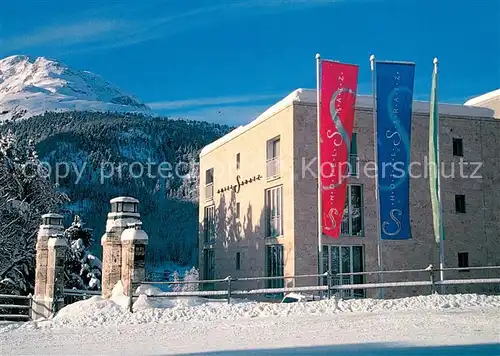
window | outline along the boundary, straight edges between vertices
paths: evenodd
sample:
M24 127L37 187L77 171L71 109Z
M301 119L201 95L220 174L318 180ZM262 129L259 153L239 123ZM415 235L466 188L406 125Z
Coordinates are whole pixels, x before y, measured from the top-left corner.
M138 212L137 208L138 204L137 203L129 202L119 202L111 204L111 212L130 212L135 213L133 212Z
M143 245L135 245L134 250L134 262L136 261L144 263L145 259L145 246Z
M239 220L240 216L240 202L237 202L236 205L236 218L238 218Z
M460 138L453 138L453 155L456 156L463 156L463 140Z
M347 275L339 276L338 273L349 273L364 272L364 258L362 246L346 246L324 245L323 248L323 271L329 271L332 275L332 281L333 285L360 284L364 283L364 279L363 275ZM346 290L342 291L342 297L364 297L364 290L360 289L354 290Z
M236 169L239 170L240 168L240 153L237 153L236 158Z
M211 169L207 170L206 169L205 180L205 197L207 201L211 200L213 199L214 187L213 185L214 181L214 171L212 167Z
M267 151L266 155L267 173L267 179L274 179L280 177L280 139L281 138L277 137L267 141Z
M211 184L213 184L214 180L214 169L212 168L207 170L206 169L206 174L205 183L206 185Z
M352 176L357 176L358 169L357 164L358 166L357 142L357 133L352 133L349 162L350 174Z
M241 268L241 254L242 253L238 252L236 254L236 270L240 270Z
M458 267L461 268L465 268L469 267L469 256L467 252L462 252L458 253ZM467 270L460 270L465 272L469 270Z
M342 221L341 230L341 234L351 236L363 236L363 213L362 209L363 205L362 185L348 185L345 206Z
M133 203L123 203L122 207L122 211L125 212L137 212L137 205L139 204Z
M214 241L215 239L215 207L216 206L212 205L204 208L204 243L210 243Z
M48 217L50 218L45 218L45 220L44 224L47 225L62 225L61 218L52 218Z
M465 200L465 195L455 195L455 204L456 212L459 213L466 213Z
M281 245L271 245L266 247L266 261L267 277L278 277L283 276L284 271L283 246ZM282 288L284 285L284 279L274 279L272 280L268 280L267 288Z
M204 252L204 273L203 278L206 280L211 280L215 279L215 275L214 254L214 250L210 249L205 249Z
M266 222L266 237L275 238L283 235L283 190L282 186L278 186L273 188L265 190L265 200Z

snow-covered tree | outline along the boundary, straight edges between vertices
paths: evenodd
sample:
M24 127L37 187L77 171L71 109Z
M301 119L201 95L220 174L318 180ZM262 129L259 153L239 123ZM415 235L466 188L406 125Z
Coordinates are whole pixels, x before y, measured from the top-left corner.
M179 160L176 165L176 172L179 176L178 177L181 181L181 185L172 190L169 183L168 197L190 201L197 201L199 192L198 193L199 181L199 164L197 159L199 151L190 146L186 147L182 147L178 150Z
M174 292L178 292L182 291L182 284L173 284L172 287L172 291ZM180 277L178 272L175 270L172 275L172 281L174 282L178 282L180 281Z
M57 211L62 203L68 200L66 196L56 192L54 184L49 181L46 167L40 164L34 145L31 141L24 145L20 144L16 137L10 130L0 135L0 293L26 294L33 291L35 270L35 254L36 236L43 214Z
M190 270L186 270L182 279L182 281L180 277L178 272L174 271L172 275L172 281L177 282L195 282L199 281L199 274L198 270L193 266ZM199 290L199 283L183 283L177 284L172 285L172 291L177 292L190 292Z
M76 215L72 224L69 228L65 230L64 235L67 240L69 248L67 252L65 267L65 287L83 290L100 290L102 265L101 261L95 256L88 251L91 246L93 241L91 230L83 228L83 224L79 216Z
M191 270L187 271L187 269L185 272L183 281L186 282L195 282L199 281L199 274L198 270L194 267L192 267ZM189 283L183 285L183 291L187 292L198 291L199 289L199 283Z

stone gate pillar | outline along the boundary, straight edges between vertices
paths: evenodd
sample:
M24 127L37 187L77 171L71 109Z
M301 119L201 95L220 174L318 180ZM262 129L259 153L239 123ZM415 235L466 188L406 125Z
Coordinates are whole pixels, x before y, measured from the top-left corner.
M118 197L110 200L111 207L111 211L107 216L106 231L102 237L101 244L103 248L102 271L102 294L103 298L107 298L111 297L113 289L117 282L121 280L122 251L121 236L123 231L131 224L139 222L140 215L138 212L138 200L130 197Z
M42 223L38 231L36 247L36 263L35 286L35 290L33 298L32 319L36 319L50 316L52 312L52 305L54 294L50 291L54 291L53 282L48 279L48 272L49 268L54 267L49 262L49 239L53 236L62 234L64 230L62 223L63 217L58 214L50 213L42 216Z
M130 296L133 291L133 283L141 282L145 280L145 261L146 247L148 243L148 236L145 231L142 230L142 222L137 222L129 225L128 229L124 230L121 236L122 250L122 282L125 295Z
M57 234L48 239L48 252L47 275L46 295L51 303L50 305L51 309L54 313L60 310L64 305L64 298L63 294L64 284L64 272L67 244L66 240L62 234Z

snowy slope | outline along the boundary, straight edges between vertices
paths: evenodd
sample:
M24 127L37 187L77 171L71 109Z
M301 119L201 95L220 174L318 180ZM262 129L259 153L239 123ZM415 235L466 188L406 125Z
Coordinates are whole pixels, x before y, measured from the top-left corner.
M132 96L125 94L117 87L95 74L85 71L80 71L72 69L62 63L41 57L34 59L21 55L16 55L0 60L0 122L11 118L23 119L49 111L61 111L74 110L134 112L152 115L151 109Z

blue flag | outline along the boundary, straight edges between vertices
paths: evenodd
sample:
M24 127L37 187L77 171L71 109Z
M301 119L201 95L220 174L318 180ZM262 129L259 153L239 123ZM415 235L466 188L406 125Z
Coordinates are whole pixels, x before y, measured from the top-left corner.
M409 203L410 176L409 172L411 139L411 123L415 65L411 63L387 62L376 62L376 76L377 132L377 163L378 171L379 207L381 240L403 240L411 238Z

